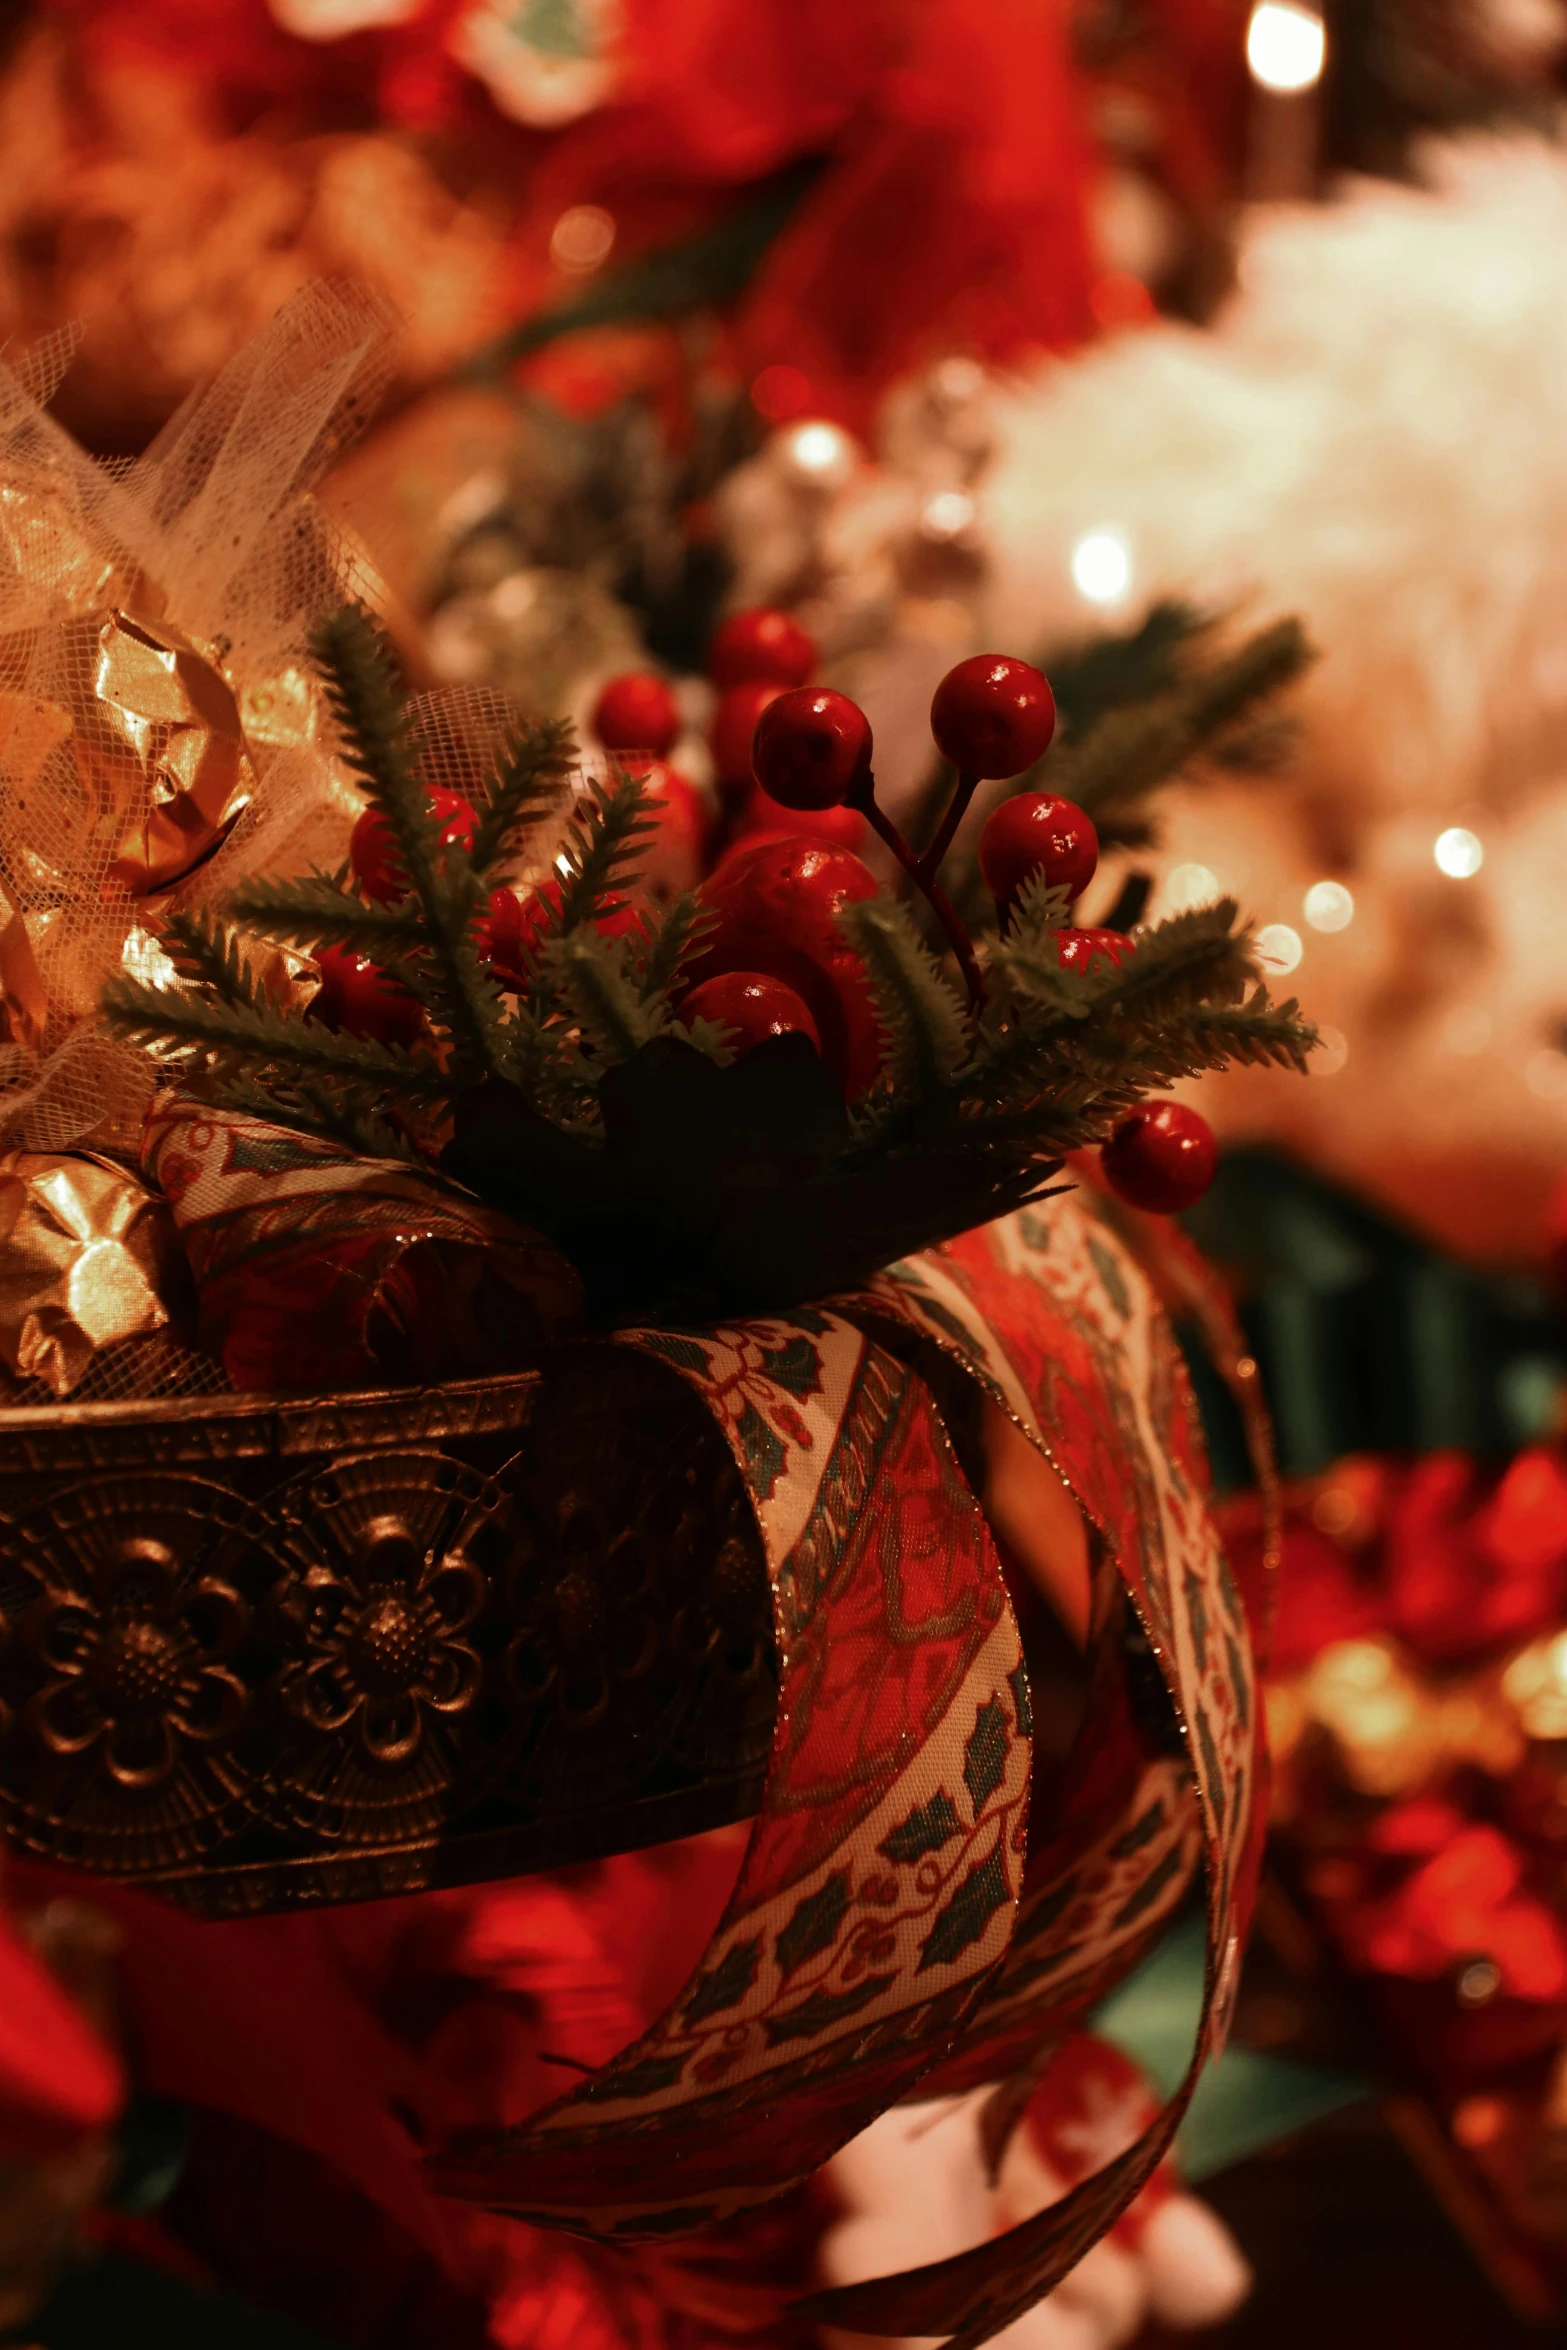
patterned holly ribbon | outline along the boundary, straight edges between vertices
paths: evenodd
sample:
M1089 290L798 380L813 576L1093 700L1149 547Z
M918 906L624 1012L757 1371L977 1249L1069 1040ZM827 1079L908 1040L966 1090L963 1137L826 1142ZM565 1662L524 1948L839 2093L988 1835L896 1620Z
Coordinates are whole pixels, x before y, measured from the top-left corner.
M725 1917L682 1997L636 2044L521 2128L454 2151L434 2166L440 2186L542 2222L612 2239L663 2234L725 2216L807 2175L889 2103L932 2081L1006 2079L1139 1954L1182 1894L1200 1848L1207 1887L1207 1988L1191 2074L1138 2143L1036 2220L953 2261L818 2297L809 2313L850 2330L986 2339L1050 2289L1134 2196L1171 2141L1205 2054L1223 2040L1259 1846L1256 1717L1245 1623L1205 1506L1193 1410L1173 1341L1146 1284L1112 1234L1076 1199L1056 1199L895 1269L856 1298L730 1329L622 1334L695 1385L730 1442L754 1502L771 1580L783 1678L763 1804ZM943 1348L1053 1462L1098 1534L1105 1569L1098 1610L1100 1636L1129 1602L1164 1678L1185 1758L1141 1752L1125 1718L1124 1675L1100 1667L1059 1825L1025 1870L1030 1717L1020 1644L994 1544L922 1380L886 1345L891 1327Z

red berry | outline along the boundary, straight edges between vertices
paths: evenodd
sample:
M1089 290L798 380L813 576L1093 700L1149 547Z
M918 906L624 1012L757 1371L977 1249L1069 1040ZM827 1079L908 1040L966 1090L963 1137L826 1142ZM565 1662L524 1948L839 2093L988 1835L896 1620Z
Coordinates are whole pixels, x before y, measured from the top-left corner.
M800 1033L819 1051L819 1033L806 1003L796 991L778 979L761 972L735 971L704 980L690 991L681 1005L681 1018L688 1024L699 1016L733 1030L733 1050L743 1052L773 1036Z
M719 785L731 790L748 789L753 783L752 746L756 727L764 710L787 690L775 683L755 679L731 688L721 696L712 720L709 738Z
M1056 934L1057 958L1061 967L1087 972L1103 960L1117 967L1133 949L1133 943L1124 933L1108 928L1083 927L1065 929Z
M321 983L310 1005L311 1014L332 1029L390 1044L411 1045L424 1029L424 1013L416 999L370 960L345 948L323 947L315 955Z
M1174 1213L1191 1207L1208 1189L1218 1168L1218 1148L1212 1129L1200 1114L1178 1101L1144 1103L1121 1120L1100 1153L1103 1170L1113 1190L1131 1205L1153 1213Z
M856 809L841 806L800 812L782 807L755 785L742 806L735 823L734 845L754 846L761 840L804 840L840 846L858 852L864 843L868 828L865 817Z
M761 972L782 981L803 999L817 1027L822 1052L851 1096L861 1093L875 1076L882 1057L878 1025L863 966L836 924L843 905L876 895L876 881L860 860L842 848L795 839L753 842L730 853L702 887L701 897L718 919L691 965L696 983L730 972Z
M529 919L523 903L514 890L503 886L492 891L487 912L479 918L475 934L478 953L501 986L523 991L528 983L524 967L524 950L531 942Z
M786 612L762 606L735 613L718 627L709 645L708 665L710 677L721 688L751 681L767 681L787 688L802 685L809 679L818 659L818 647L806 631Z
M1048 680L1034 666L1009 656L985 654L963 661L946 674L937 688L931 707L931 730L940 749L964 774L982 778L1007 778L1021 773L1039 758L1052 740L1055 726L1055 702Z
M857 704L830 688L806 687L787 692L770 701L757 722L751 750L752 770L762 789L781 806L808 812L844 804L868 778L872 752L872 729Z
M363 892L375 902L390 904L406 893L408 884L390 827L378 808L367 808L356 821L350 836L350 863ZM459 843L465 850L471 846L476 823L474 807L462 794L436 786L427 792L427 803L443 844Z
M1074 803L1050 794L1018 794L1002 802L988 817L981 836L979 858L982 875L1000 910L1005 914L1026 882L1041 875L1050 887L1064 887L1073 899L1080 895L1094 875L1098 859L1098 839L1092 820Z
M666 755L680 735L680 717L675 698L666 681L650 673L630 672L611 678L603 688L594 707L591 723L594 734L606 750L645 750L661 758Z
M648 786L656 828L647 844L640 869L639 881L659 897L673 897L696 886L703 872L709 821L706 805L688 778L659 758L647 763L631 762L631 772L642 775Z

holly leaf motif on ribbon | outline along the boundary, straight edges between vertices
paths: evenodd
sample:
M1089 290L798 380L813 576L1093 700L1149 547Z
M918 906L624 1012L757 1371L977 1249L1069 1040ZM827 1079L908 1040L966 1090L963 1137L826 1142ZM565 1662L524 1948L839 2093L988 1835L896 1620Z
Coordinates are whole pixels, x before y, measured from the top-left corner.
M711 1358L709 1350L692 1339L667 1332L647 1331L639 1334L639 1343L643 1349L660 1357L679 1369L705 1378L711 1376Z
M1026 1662L1021 1661L1007 1676L1013 1699L1019 1733L1025 1737L1032 1737L1034 1725Z
M607 2069L603 2075L591 2078L584 2084L581 2094L588 2100L614 2101L643 2098L673 2087L679 2079L687 2060L686 2052L677 2055L645 2058L620 2071Z
M805 1335L796 1335L781 1346L763 1349L762 1364L768 1376L795 1398L810 1397L821 1389L821 1366L817 1350Z
M776 1955L784 1975L792 1974L805 1960L831 1945L850 1906L848 1870L835 1871L816 1892L803 1898L776 1939Z
M837 1994L816 1991L797 2008L782 2016L763 2019L769 2045L777 2046L793 2039L818 2037L834 2024L858 2012L885 1991L894 1978L885 1974L866 1978L853 1988Z
M738 2005L756 1979L760 1947L759 1937L732 1946L718 1965L701 1976L683 2012L683 2020L687 2030L693 2028L713 2015Z
M736 1423L736 1433L744 1453L746 1466L754 1492L762 1500L769 1500L788 1460L788 1447L748 1399L744 1405Z
M1004 1775L1009 1742L1006 1710L998 1697L993 1697L977 1710L974 1727L965 1746L964 1777L969 1790L976 1820Z
M891 1830L877 1848L883 1856L896 1863L914 1863L929 1853L939 1851L962 1831L958 1813L950 1795L942 1788L924 1804L916 1807L903 1822Z
M950 1901L939 1913L921 1951L920 1972L934 1965L950 1965L983 1934L994 1913L1011 1899L1000 1849L994 1849L986 1860L972 1868Z

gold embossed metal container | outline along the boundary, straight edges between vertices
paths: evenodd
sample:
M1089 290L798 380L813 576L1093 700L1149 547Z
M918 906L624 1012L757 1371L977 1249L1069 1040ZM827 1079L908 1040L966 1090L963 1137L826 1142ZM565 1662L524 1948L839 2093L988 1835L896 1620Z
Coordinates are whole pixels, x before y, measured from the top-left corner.
M557 1865L706 1828L756 1809L778 1693L768 1589L754 1522L732 1457L698 1401L671 1373L615 1347L584 1347L538 1371L444 1388L302 1399L235 1397L0 1411L0 1809L13 1846L156 1890L208 1915L352 1899Z

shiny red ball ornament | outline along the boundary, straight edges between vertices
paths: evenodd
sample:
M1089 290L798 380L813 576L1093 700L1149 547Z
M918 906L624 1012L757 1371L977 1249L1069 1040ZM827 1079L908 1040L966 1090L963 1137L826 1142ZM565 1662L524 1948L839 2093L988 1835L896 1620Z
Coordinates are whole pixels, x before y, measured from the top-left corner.
M1179 1101L1144 1103L1123 1118L1101 1151L1101 1164L1111 1188L1129 1204L1152 1213L1176 1213L1191 1207L1207 1192L1218 1168L1218 1147L1212 1129L1200 1114Z
M649 672L630 672L611 677L597 697L590 723L597 740L609 751L646 751L662 759L673 746L682 730L676 698L665 680Z
M860 707L847 697L827 687L804 687L781 694L767 705L756 724L751 753L752 770L761 789L781 806L802 812L841 806L853 798L869 777L873 745L871 728Z
M689 965L695 985L729 972L764 973L783 982L803 999L817 1028L821 1051L852 1098L873 1081L881 1062L880 1031L864 966L838 927L837 915L846 904L876 895L875 878L854 854L832 845L787 838L750 842L731 851L702 886L700 900L718 918Z
M983 828L979 851L980 871L1000 910L1005 914L1026 882L1040 875L1050 887L1064 887L1074 900L1086 888L1098 865L1098 838L1093 822L1081 807L1056 795L1023 793L1007 799L992 811Z
M803 998L792 987L763 972L735 971L705 980L691 990L680 1007L682 1020L688 1024L698 1016L720 1024L734 1033L730 1041L737 1052L744 1052L774 1036L796 1033L804 1035L819 1052L820 1040L816 1024Z
M321 982L310 1004L311 1015L333 1030L389 1044L410 1046L424 1030L424 1012L416 999L368 958L340 948L322 947L314 956Z
M723 689L751 681L765 681L787 688L803 685L810 678L819 656L815 641L787 612L761 606L735 613L719 626L709 644L708 669L713 682Z
M1057 957L1060 967L1086 973L1102 962L1118 967L1133 950L1133 942L1126 934L1109 928L1086 926L1064 929L1057 934Z
M366 896L378 903L389 904L406 894L408 886L391 828L379 809L370 806L357 819L350 836L349 852L351 868ZM459 844L465 849L471 846L476 824L474 807L461 793L436 786L427 793L427 802L443 845Z
M1054 734L1056 713L1053 693L1045 676L1030 664L1006 655L984 654L963 661L947 673L938 686L931 707L931 729L939 748L964 775L995 780L1023 773L1048 747Z

